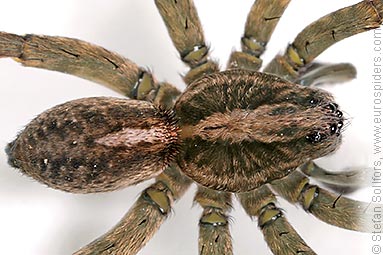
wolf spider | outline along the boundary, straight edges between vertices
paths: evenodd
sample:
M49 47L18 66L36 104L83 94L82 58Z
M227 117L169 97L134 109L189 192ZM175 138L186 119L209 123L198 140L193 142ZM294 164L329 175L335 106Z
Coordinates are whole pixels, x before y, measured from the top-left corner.
M259 223L263 233L264 233L268 243L271 247L275 254L294 254L298 250L306 250L309 255L314 253L310 250L294 231L290 225L286 221L282 211L276 206L274 196L270 193L270 189L265 186L265 185L258 188L250 185L255 182L247 183L248 188L241 186L246 180L241 180L239 186L237 182L232 185L221 186L222 182L210 182L204 183L205 179L199 179L204 185L209 186L214 189L219 189L224 191L241 192L238 196L239 196L241 203L245 204L245 208L251 216L257 216L259 213ZM228 212L230 208L230 197L229 193L221 192L213 192L200 186L196 197L196 201L201 204L204 209L204 212L200 221L200 229L201 233L199 249L204 254L230 254L231 241L229 236L228 223ZM135 218L134 222L139 223L138 226L153 224L157 223L165 218L170 209L170 205L168 203L175 197L179 197L186 187L177 186L172 182L167 182L176 175L175 178L186 186L189 184L189 180L176 174L171 172L169 169L157 177L157 180L163 181L159 184L153 184L152 188L147 189L139 199L140 203L147 203L145 204L154 210L149 213L154 214L155 218L151 218L157 221L149 222L149 218L139 221ZM228 146L236 147L236 143L246 143L247 139L253 139L257 140L266 138L262 135L252 137L252 133L249 134L250 138L246 137L245 140L242 135L237 136L233 135L236 132L224 132L230 136L223 137L222 134L208 133L223 127L222 126L222 119L217 120L215 119L209 119L209 116L206 117L207 122L201 122L200 126L197 125L199 129L194 129L186 128L190 117L181 117L179 123L181 131L175 131L181 133L174 136L175 138L171 134L171 139L167 143L171 145L170 149L166 149L170 154L185 153L189 150L191 154L196 152L190 150L187 146L191 144L190 140L188 143L172 146L174 139L177 144L179 139L198 139L198 146L203 143L201 140L208 140L214 136L218 136L218 140L227 140ZM294 91L298 88L300 88L302 93L298 93L296 100L299 101L299 109L309 109L305 104L313 99L314 109L319 105L321 110L326 112L326 116L329 114L336 115L336 119L332 118L331 122L335 120L335 124L340 126L334 130L336 131L331 131L333 123L328 126L329 130L318 132L316 130L313 132L309 132L304 135L304 139L308 140L309 145L305 144L304 146L318 146L319 151L323 150L322 141L320 136L341 137L336 135L343 129L341 122L345 122L344 121L340 111L338 110L338 106L333 103L329 96L323 92L314 92L319 94L320 99L318 103L316 98L309 98L309 100L304 102L300 105L301 96L306 93L314 93L312 89L304 88L297 86L289 86L288 88ZM294 192L303 193L298 197L288 197L288 200L292 200L297 203L299 199L305 209L313 213L317 213L316 217L320 217L326 213L326 210L332 209L334 213L338 212L342 217L342 203L348 203L354 206L361 205L365 208L365 205L361 203L357 203L347 199L342 196L328 194L328 204L333 207L326 207L326 205L318 209L323 210L320 215L313 206L319 206L323 199L322 195L326 196L327 194L324 190L320 190L318 194L316 186L303 185L304 189ZM307 75L299 82L306 82L308 81L316 83L320 79L316 76L318 73L328 75L329 73L322 71L327 68L333 73L329 78L337 80L342 80L347 79L353 76L353 68L349 65L326 65L314 64L308 67L309 61L306 60L303 66L295 66L292 73L284 73L283 77L286 79L296 81L296 71L297 71ZM106 182L106 186L102 186L94 185L96 186L86 185L82 187L77 185L67 186L67 183L73 181L73 177L65 175L58 183L54 180L60 180L56 175L53 179L52 175L53 182L45 177L41 177L39 173L36 173L36 167L27 166L23 165L25 171L31 171L29 174L41 179L44 182L50 181L49 185L61 189L68 191L83 192L97 192L117 188L117 186L107 186L111 184ZM34 155L35 161L31 159L31 162L24 161L19 157L30 157L25 153L24 148L20 148L21 152L18 154L14 152L10 152L15 148L13 145L8 148L8 152L11 158L10 163L15 166L20 166L23 164L38 164L38 170L42 172L47 170L43 165L48 165L49 161L53 160L54 156L50 157L41 156L42 152L38 149L30 153L37 153ZM364 225L356 223L361 216L359 211L355 211L351 210L351 213L355 213L354 217L349 217L345 220L342 220L342 218L336 219L329 224L339 225L346 228L351 228L355 230L359 230L368 231L368 229L364 229ZM274 180L283 177L281 176L272 176L270 180L266 180L267 183L271 183L273 188L281 195L287 195L279 187L290 180L292 182L292 176L294 176L304 183L306 183L305 177L300 176L298 169L289 175L281 182ZM196 62L201 61L197 58L204 55L198 54L204 51L204 47L193 47L197 45L187 45L191 41L197 37L193 36L187 35L178 39L186 38L186 40L180 43L185 43L189 48L196 49L196 52L193 52L188 56L197 57ZM292 105L282 105L283 107L270 109L272 113L267 115L281 115L282 118L284 115L289 114L289 111L297 111L299 110L294 108L295 100ZM166 134L172 133L177 127L173 120L169 121L167 120L173 118L169 112L170 111L163 111L163 116L165 116L165 121L161 122L162 118L156 119L157 123L164 124L169 125L171 131L160 131ZM142 95L143 96L150 101L154 101L155 103L162 104L162 108L170 108L173 100L155 100L160 97L151 98L151 93L145 94L147 91L144 87ZM39 135L39 126L32 124L27 127L28 128L38 132L32 132L30 135L24 131L19 135L18 141L29 140L26 137L37 135ZM72 57L81 59L82 56L71 50L76 50L76 46L68 49L61 49L63 54L68 60ZM140 82L144 80L141 84L137 83L139 89L142 84L152 86L156 86L151 83L150 77L143 75L138 69L134 76L141 77ZM344 184L343 175L339 174L330 180L325 178L321 180L324 182L334 182L338 185ZM265 200L260 199L260 205L252 204L249 207L249 202L257 198L255 194L263 193L267 199ZM294 169L303 163L301 158L296 159L291 156L285 156L293 161L294 160L298 160L295 167L289 167L285 169L288 172ZM233 71L235 75L241 74L240 78L247 77L251 78L259 75L255 73L238 73L238 71ZM198 79L199 72L193 74L191 79L187 74L185 77L186 83ZM102 249L105 249L109 251L120 248L117 244L113 245L106 244ZM244 64L248 64L242 69L258 69L252 64L257 63L256 59L255 62L247 63L239 63L239 65ZM136 245L138 246L128 248L129 252L133 253L145 244L141 242ZM294 49L290 47L288 53L296 60L295 65L302 61L300 58L294 58ZM240 119L246 119L247 116L254 117L251 113L246 113L242 116L240 111L237 115L232 117L240 117ZM196 64L193 61L189 62L191 68L204 66L206 58L201 66L200 63ZM330 150L324 150L323 154L326 154L333 150L332 146L336 147L339 144L333 145L333 141L329 141ZM128 234L137 235L140 231L144 231L148 228L138 228L137 231L128 231ZM100 142L107 146L113 143L113 139L105 140L100 139ZM235 61L231 61L231 65L229 67L233 68L242 67L235 64L241 61L239 60ZM288 133L298 133L298 131L284 130L284 136L294 135ZM119 92L120 88L115 84L106 84ZM13 55L12 50L10 56L8 51L3 55L14 57L20 57L19 51L17 55ZM157 114L149 111L148 119L157 117ZM294 191L295 185L289 184L286 191ZM382 10L381 3L376 1L376 6L381 14ZM289 238L293 238L291 245L287 246L285 238ZM108 61L113 67L115 63L108 58L99 61ZM125 102L128 107L132 107L132 111L136 109L136 106L132 106L130 102ZM173 93L175 91L166 85L162 87ZM249 43L254 46L254 41L245 39L244 42ZM374 22L373 26L369 26L368 28L377 27L380 22ZM330 215L325 215L323 220L331 220ZM113 104L118 103L125 104L120 100L113 100ZM43 114L42 116L38 117L36 121L44 120L45 118ZM275 133L275 125L269 127L266 131L271 129ZM147 159L140 163L146 167L147 161L151 159ZM178 110L178 116L187 112L186 111ZM313 204L307 198L315 196ZM37 60L37 62L45 63L43 61L33 58L31 63ZM130 117L138 123L142 123L137 119L133 116ZM127 239L116 238L116 241L121 242ZM269 141L264 140L257 143L264 144L269 142ZM56 107L52 115L57 115L58 111ZM373 11L367 15L375 18ZM248 191L248 189L256 191L248 193L243 193L244 191ZM8 38L9 34L3 34L3 39ZM186 164L178 158L179 164L184 165ZM265 7L262 4L263 1L259 1L255 3ZM54 169L55 167L49 166L48 172L49 171L55 172L49 169ZM48 122L53 123L51 117L48 117ZM197 131L201 130L197 138L195 138ZM274 23L269 32L270 36L273 29ZM250 91L248 89L244 90L240 86L238 90ZM178 152L177 146L182 146L181 150ZM74 167L80 163L72 162ZM251 52L252 54L259 55L259 52ZM152 107L145 103L143 107ZM28 141L26 145L31 145L32 147L31 141ZM172 187L163 187L164 183ZM359 13L352 13L355 15L347 15L353 17ZM274 14L272 19L267 19L276 21ZM336 33L332 33L331 36L335 38ZM213 126L208 126L214 121L215 125ZM132 212L136 216L143 216L136 213ZM277 81L284 85L285 81ZM34 143L39 143L38 139L35 139ZM124 222L128 224L127 227L135 225ZM180 53L185 59L185 54L181 52ZM271 139L283 139L282 138L274 137ZM152 176L157 175L157 173L150 173ZM182 1L177 1L177 4L182 4ZM207 63L212 63L214 62L210 59ZM268 82L270 76L265 76ZM229 179L223 182L223 183L229 183ZM131 178L135 178L136 175L127 177ZM213 65L213 72L217 70ZM76 145L78 141L72 140L76 143L71 145ZM298 123L302 124L302 128L305 127L304 123ZM97 176L93 176L90 172L91 177L97 178ZM283 102L278 101L278 104L283 104ZM106 79L100 82L108 82ZM278 247L282 247L282 250L278 250ZM280 72L279 68L278 71L274 70L273 72ZM134 133L135 137L140 134ZM118 132L121 130L114 130L114 132ZM149 178L149 175L142 178ZM277 230L277 233L270 233ZM45 38L47 42L49 42L49 39ZM104 101L99 98L99 102ZM145 154L141 156L145 159ZM74 102L70 103L73 107ZM291 119L289 118L284 121L288 121ZM66 137L62 138L65 142ZM302 152L300 151L295 151L295 153ZM109 75L113 76L114 74L110 73ZM213 245L207 245L213 242ZM242 55L241 53L237 53L238 55ZM187 97L186 95L180 99ZM58 127L50 127L54 129ZM326 139L334 139L330 138L326 137ZM175 155L172 157L180 157ZM279 135L281 130L278 130ZM73 138L73 135L68 137ZM53 145L48 143L48 146ZM232 73L227 75L234 75ZM102 79L103 77L96 77ZM138 98L140 96L136 93ZM79 117L84 115L82 113ZM74 123L67 123L70 125ZM135 165L131 167L134 169ZM364 4L360 3L359 6ZM19 36L14 38L20 38ZM44 40L40 43L44 43ZM206 73L206 70L202 71ZM149 83L145 82L149 80ZM203 83L201 86L205 86ZM250 106L245 108L251 108ZM252 107L256 109L258 107ZM262 123L266 123L264 120ZM73 128L77 128L74 125ZM258 127L262 129L262 126ZM182 138L176 138L180 136ZM240 142L237 142L239 138ZM198 155L196 156L200 157L202 156ZM318 155L314 156L318 158ZM188 173L190 176L192 173ZM199 178L194 176L193 178ZM130 238L125 236L124 238ZM80 251L79 254L83 254ZM194 158L188 159L193 160ZM171 168L174 170L175 167ZM354 221L355 225L352 224ZM2 42L0 38L0 43ZM196 46L201 46L200 44ZM125 95L127 94L125 90ZM56 126L57 123L53 125ZM236 127L237 129L241 127ZM42 162L37 162L39 160ZM282 1L278 3L284 2ZM369 5L370 1L368 1ZM326 103L322 102L326 101Z

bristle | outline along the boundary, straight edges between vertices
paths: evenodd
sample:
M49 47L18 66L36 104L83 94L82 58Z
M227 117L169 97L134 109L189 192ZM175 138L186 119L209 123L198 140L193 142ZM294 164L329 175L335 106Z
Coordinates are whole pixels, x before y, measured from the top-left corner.
M164 124L163 127L165 131L166 135L166 140L167 140L165 149L163 150L164 162L167 164L171 163L175 158L178 153L179 153L181 148L179 136L180 136L180 129L178 126L178 120L175 111L172 109L168 109L158 106L156 115L162 120Z

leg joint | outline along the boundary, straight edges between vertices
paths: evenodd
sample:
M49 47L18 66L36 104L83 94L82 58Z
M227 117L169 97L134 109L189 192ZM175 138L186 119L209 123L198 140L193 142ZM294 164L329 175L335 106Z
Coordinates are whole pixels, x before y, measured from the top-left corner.
M301 204L304 210L309 211L310 211L310 209L314 203L319 194L319 190L317 186L309 184L306 184L303 188L301 192L299 201Z
M207 60L209 49L206 45L196 45L198 46L194 46L194 47L192 50L185 53L181 53L181 60L189 65L189 66L194 67L201 65L207 62Z
M145 190L142 194L143 199L145 200L157 208L163 215L168 215L171 210L171 206L173 199L171 192L165 184L161 182L157 182Z
M131 93L130 98L135 99L141 100L145 100L149 99L151 93L150 92L155 90L158 85L155 84L152 74L144 70L141 70L138 76L137 81L134 85Z
M278 218L283 217L283 214L280 208L276 207L274 203L270 203L268 204L262 208L260 214L258 218L258 224L261 229L266 226L272 223L278 219Z
M205 208L201 218L200 219L200 225L211 226L217 227L220 226L226 226L228 223L228 217L221 209L212 207L207 207L209 208Z

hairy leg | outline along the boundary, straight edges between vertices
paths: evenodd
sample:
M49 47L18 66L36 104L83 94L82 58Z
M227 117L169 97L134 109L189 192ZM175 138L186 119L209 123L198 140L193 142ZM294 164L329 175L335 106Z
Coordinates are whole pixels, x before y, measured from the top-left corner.
M184 81L189 84L196 79L206 74L218 72L219 68L217 63L209 59L209 49L205 41L201 24L196 9L192 0L154 0L167 28L174 45L179 53L182 61L187 64L190 68L189 72L184 77Z
M333 185L346 188L353 188L364 187L369 186L371 181L372 173L371 169L367 168L352 169L348 170L333 172L335 171L329 171L320 167L311 160L300 167L300 170L305 174L316 179L317 180L327 184Z
M293 43L288 46L284 55L278 55L268 64L264 70L266 72L273 73L292 81L298 78L301 72L321 53L336 42L356 34L379 27L383 20L383 3L379 0L364 0L354 5L338 10L323 17L309 25L301 32L298 34Z
M117 225L104 235L74 253L75 255L96 254L121 254L125 255L136 254L150 239L169 215L171 211L171 207L173 202L182 196L190 185L190 180L182 175L177 167L173 166L166 169L161 175L156 178L156 182L142 192L140 196L127 214L121 220Z
M0 57L11 57L25 66L35 67L52 70L74 75L103 85L112 89L121 94L129 97L135 99L150 101L164 106L170 108L176 98L180 93L176 88L167 83L161 84L157 83L150 72L138 66L131 61L117 54L95 45L76 39L62 37L30 35L21 36L4 32L0 32Z
M351 64L346 63L334 64L327 64L313 63L305 72L299 75L293 82L306 86L317 86L323 84L327 84L345 82L354 79L356 76L356 71L355 67Z
M264 0L258 0L254 2L248 15L245 27L244 35L241 39L241 45L242 51L236 51L232 52L228 63L228 68L237 68L253 70L259 70L262 64L260 57L264 52L273 32L283 13L291 0L274 0L270 1Z
M233 254L231 237L229 229L229 219L228 212L232 209L231 200L231 193L216 191L199 186L194 200L199 203L203 207L203 212L199 222L199 255L218 255L223 254L228 255Z
M372 214L375 209L380 207L383 205L375 204L371 204L353 200L342 196L331 193L314 185L309 184L309 179L298 171L294 171L294 172L282 179L273 182L273 189L280 195L291 203L298 203L307 211L326 223L343 228L363 232L369 232L373 229L371 224Z
M242 205L246 212L251 217L258 217L258 225L261 230L268 245L275 255L306 254L316 254L304 241L294 229L287 220L284 215L281 208L279 208L275 205L276 201L276 197L266 185L265 185L253 191L245 193L240 193L238 196Z

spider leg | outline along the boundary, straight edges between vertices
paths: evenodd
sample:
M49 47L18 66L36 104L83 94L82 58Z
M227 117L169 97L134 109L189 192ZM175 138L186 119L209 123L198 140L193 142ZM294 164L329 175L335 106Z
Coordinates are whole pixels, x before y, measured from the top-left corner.
M356 71L355 67L351 64L347 63L331 64L325 64L313 63L312 67L308 69L303 73L298 76L294 81L295 83L300 84L306 86L315 86L323 84L327 84L345 82L354 79L356 76Z
M140 196L130 210L120 221L117 225L113 227L110 231L74 253L75 255L96 254L121 254L125 255L136 254L150 239L169 215L171 211L171 206L173 202L181 197L190 185L190 180L182 175L177 168L173 166L168 168L160 175L156 178L156 182L142 192Z
M265 185L253 191L239 194L238 195L241 204L250 217L258 217L258 224L264 236L265 240L273 253L274 255L304 254L316 254L303 240L286 219L281 209L276 206L276 197L266 185Z
M26 66L52 70L74 75L103 85L121 94L129 97L135 99L151 101L169 108L175 99L180 93L176 88L167 83L161 84L157 84L151 73L135 64L131 61L115 53L109 51L101 47L76 39L62 37L30 35L21 36L4 32L0 32L0 57L11 57Z
M266 0L258 0L254 2L248 15L245 27L244 35L241 39L241 45L242 51L236 51L232 52L227 65L230 68L237 68L253 70L259 70L262 64L260 57L264 52L267 44L273 32L283 13L291 0L274 0L270 1Z
M362 32L379 27L382 22L383 10L383 2L380 0L364 0L354 5L340 9L321 18L307 26L303 31L298 34L293 43L288 46L284 55L278 55L265 67L264 72L274 73L291 81L297 79L301 72L322 52L335 43L343 39Z
M189 72L184 77L184 81L189 84L196 79L206 74L218 72L219 70L218 64L208 58L209 54L209 49L205 41L203 31L196 9L192 0L155 0L156 5L163 19L173 43L180 55L182 61L190 67Z
M381 208L383 205L357 201L332 193L317 186L309 184L309 179L298 171L295 171L283 179L272 182L273 189L280 195L291 203L299 203L308 212L312 214L319 219L329 224L351 230L363 232L371 232L373 229L372 223L373 214L376 210Z
M223 254L228 255L233 254L231 237L229 229L229 216L226 215L232 209L231 200L231 193L215 191L210 189L199 186L194 200L199 203L203 208L203 212L199 222L199 254L203 255L206 254Z
M317 180L324 183L341 187L350 188L355 188L369 186L371 181L372 173L371 168L358 169L354 169L342 171L333 172L327 170L320 167L312 161L310 161L299 167L301 168L299 169L305 174L316 179Z

